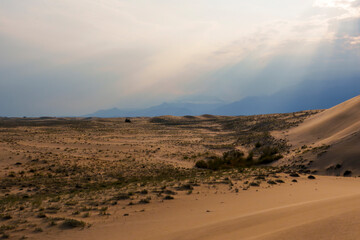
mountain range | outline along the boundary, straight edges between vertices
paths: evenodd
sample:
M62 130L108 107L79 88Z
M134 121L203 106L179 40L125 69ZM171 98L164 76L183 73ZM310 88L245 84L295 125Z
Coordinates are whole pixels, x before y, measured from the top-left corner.
M111 117L136 117L145 116L149 117L165 115L181 116L190 115L196 116L205 114L235 116L292 112L315 109L324 109L329 108L356 96L360 94L360 80L359 75L345 76L342 81L337 77L325 80L306 80L296 85L267 96L254 96L246 97L231 103L226 103L219 100L206 102L205 100L199 102L193 101L186 102L186 100L161 104L152 107L141 109L123 109L113 108L105 110L100 110L90 114L85 115L82 117L100 117L104 118Z

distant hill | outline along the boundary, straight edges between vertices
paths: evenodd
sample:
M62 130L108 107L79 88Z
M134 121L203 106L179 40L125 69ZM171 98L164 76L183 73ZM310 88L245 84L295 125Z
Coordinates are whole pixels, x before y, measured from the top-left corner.
M202 104L190 103L164 103L159 105L148 108L142 109L123 110L116 108L105 110L101 110L94 113L85 115L84 117L100 117L104 118L119 117L136 117L145 116L150 117L166 115L180 116L191 115L199 115L206 114L213 111L219 107L224 105L224 103L211 103L207 104L201 103Z
M310 80L302 82L297 85L268 96L259 96L247 97L235 102L228 104L221 102L202 103L190 102L181 102L165 103L148 108L140 109L124 110L116 108L105 110L101 110L94 113L85 115L85 117L129 117L146 116L151 117L165 115L181 116L188 115L200 115L205 114L234 116L292 112L315 109L326 109L336 105L360 94L360 77L355 76L345 76L342 80L335 76L334 79L312 81Z
M316 109L326 109L336 105L360 94L360 77L356 76L349 76L341 80L337 78L333 79L317 81L305 81L291 88L286 89L269 96L247 97L238 101L220 107L214 110L211 114L220 115L228 115L232 116L241 115L250 115L276 113L284 113Z

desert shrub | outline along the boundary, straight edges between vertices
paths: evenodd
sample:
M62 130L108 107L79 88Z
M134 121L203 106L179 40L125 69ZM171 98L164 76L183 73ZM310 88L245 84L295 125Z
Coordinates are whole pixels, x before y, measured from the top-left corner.
M1 225L0 228L0 233L2 233L2 232L15 229L17 227L14 225Z
M12 216L10 214L6 214L4 215L0 215L1 219L4 220L8 220L12 219Z
M223 153L223 157L213 156L208 157L206 161L204 160L200 160L196 162L195 167L197 168L214 170L214 171L218 170L236 168L242 168L254 166L256 165L267 164L283 158L283 157L279 152L278 148L269 146L258 149L261 153L260 157L256 159L254 157L254 151L249 152L247 158L242 151L237 150L233 150Z
M290 173L289 176L294 177L300 177L299 174L295 173Z
M168 195L164 197L164 200L171 200L175 198L170 195Z
M270 180L266 182L269 184L272 185L278 184L274 181L272 180Z
M350 170L346 170L343 175L344 176L351 176L352 172Z
M208 166L207 162L203 160L200 160L196 162L195 167L198 168L203 169L207 169L208 167Z
M144 198L146 199L141 199L139 202L139 204L146 204L150 203L150 199L148 198Z
M9 239L10 237L10 235L5 233L3 233L1 237L1 239Z
M148 190L144 189L145 190L140 191L140 195L141 194L145 195L148 194Z
M259 182L251 182L249 185L251 186L258 187L260 185Z
M162 191L164 194L171 195L176 195L177 193L171 190L164 190Z
M193 186L190 184L184 184L180 186L176 189L178 190L183 191L189 190L193 190Z
M130 195L126 193L118 193L117 195L112 198L115 200L126 200L130 198Z
M309 174L308 179L315 179L315 176L311 175L310 176Z
M208 164L208 168L212 170L219 170L224 168L228 168L226 166L226 162L224 161L219 157L214 156L210 158L209 157L207 164Z
M41 212L36 216L39 218L46 218L46 214L45 214Z
M74 219L65 219L63 223L62 224L63 227L68 228L84 227L85 227L86 223L85 222Z
M261 164L268 164L278 160L284 157L279 153L279 152L278 148L274 147L273 147L268 146L261 149L262 153L259 159L258 163Z
M35 234L36 233L43 232L43 229L39 227L38 227L34 229Z
M252 154L249 154L248 158L245 158L243 152L238 150L230 150L232 151L225 152L222 157L215 157L215 156L210 158L207 163L208 164L208 168L212 170L216 170L234 168L245 167L253 165L253 158Z

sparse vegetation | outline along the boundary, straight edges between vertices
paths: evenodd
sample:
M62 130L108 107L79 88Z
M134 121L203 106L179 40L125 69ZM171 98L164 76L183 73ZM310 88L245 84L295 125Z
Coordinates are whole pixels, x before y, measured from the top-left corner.
M0 217L4 223L1 227L1 234L10 234L21 229L27 229L29 234L47 232L50 228L68 228L85 227L87 223L73 218L97 218L111 214L114 208L138 207L132 205L147 204L160 200L172 200L180 190L185 194L198 194L196 187L201 183L225 184L232 191L266 184L265 178L254 179L265 172L279 171L279 169L264 168L260 165L278 158L287 148L286 143L274 139L269 132L278 129L287 128L302 121L305 117L306 113L295 116L289 114L236 117L225 117L211 116L175 118L169 117L159 117L147 119L131 119L132 124L125 123L125 119L96 119L86 118L82 119L60 118L0 118L0 145L9 157L9 164L4 169L0 184ZM237 180L247 177L249 181L244 187L234 185ZM189 163L188 167L180 167L176 162ZM196 168L189 167L194 162ZM34 224L26 223L30 219Z
M281 159L283 156L279 152L277 148L268 146L263 148L262 148L260 157L257 159L254 158L254 153L251 151L246 158L244 155L244 153L238 150L233 150L224 153L222 157L212 156L207 159L207 161L203 160L196 161L195 167L204 169L217 170L235 168L242 168L255 166L263 164L268 164L277 160Z

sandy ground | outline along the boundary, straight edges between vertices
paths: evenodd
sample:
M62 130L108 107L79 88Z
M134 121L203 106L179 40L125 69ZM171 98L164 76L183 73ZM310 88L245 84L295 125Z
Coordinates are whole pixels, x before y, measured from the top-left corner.
M297 183L286 183L281 185L259 190L255 188L237 193L222 192L221 189L215 192L208 192L202 188L196 189L201 193L190 195L184 195L163 205L159 204L154 204L148 207L143 214L126 216L114 216L105 222L97 224L88 230L70 231L64 231L54 235L45 235L43 239L84 239L123 240L137 239L152 240L176 240L224 239L233 240L237 239L357 239L360 234L360 204L360 179L353 178L317 177L314 181L301 176Z
M357 158L343 159L344 152L358 157L358 122L352 118L359 112L360 99L356 98L338 107L315 114L320 111L241 117L222 117L218 116L137 118L130 124L121 119L0 119L0 238L53 240L68 239L138 240L265 239L358 239L360 219L360 180L356 177ZM255 159L260 159L268 146L276 148L285 156L276 163L279 167L253 165L253 166L213 171L195 168L195 162L208 159L236 149L246 153L253 152ZM316 175L316 179L307 179L316 163L322 169L332 168L333 172L341 176L349 169L353 170L351 177L329 177ZM292 148L288 147L284 137L289 137Z

